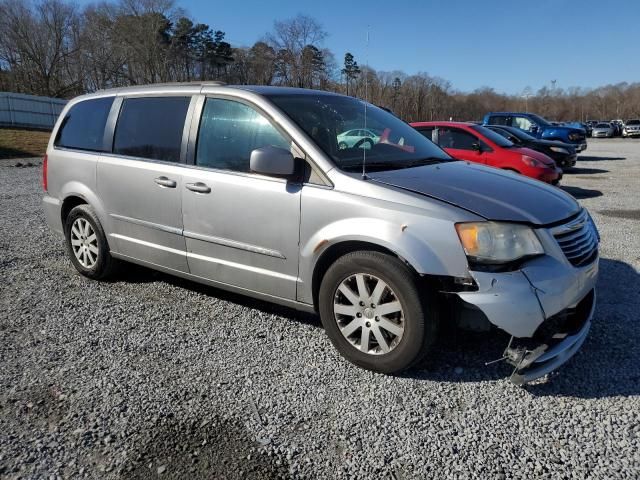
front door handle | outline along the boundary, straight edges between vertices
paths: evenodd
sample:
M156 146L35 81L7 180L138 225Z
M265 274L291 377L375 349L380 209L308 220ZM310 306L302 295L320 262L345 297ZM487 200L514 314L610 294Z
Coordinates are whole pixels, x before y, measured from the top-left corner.
M201 182L196 182L198 183L188 183L184 186L188 189L194 192L206 194L211 192L211 188L205 184Z
M170 179L164 176L160 176L160 177L154 179L155 183L163 187L171 188L175 188L177 185L176 181Z

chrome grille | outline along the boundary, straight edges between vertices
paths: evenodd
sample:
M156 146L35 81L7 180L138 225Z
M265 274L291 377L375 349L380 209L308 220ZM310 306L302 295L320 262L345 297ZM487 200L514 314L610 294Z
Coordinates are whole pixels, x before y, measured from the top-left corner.
M576 267L584 266L592 262L597 257L599 237L596 230L586 211L582 210L578 217L563 225L552 229L552 233L569 262Z

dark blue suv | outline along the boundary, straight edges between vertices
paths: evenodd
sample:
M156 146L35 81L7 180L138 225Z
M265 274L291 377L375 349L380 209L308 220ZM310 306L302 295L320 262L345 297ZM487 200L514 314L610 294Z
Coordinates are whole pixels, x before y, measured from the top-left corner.
M516 127L540 139L558 141L573 144L578 153L587 149L586 137L585 129L555 125L542 117L532 113L512 112L491 112L485 115L483 122L484 125L500 125Z

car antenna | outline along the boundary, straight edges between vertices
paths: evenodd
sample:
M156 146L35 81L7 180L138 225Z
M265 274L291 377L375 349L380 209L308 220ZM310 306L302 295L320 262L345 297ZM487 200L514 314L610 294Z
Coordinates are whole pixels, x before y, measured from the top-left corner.
M367 130L367 113L368 91L368 73L366 70L368 67L369 35L370 27L368 24L366 34L365 53L365 92L364 111L364 129ZM363 181L368 179L366 173L366 148L362 148L363 153L362 176Z

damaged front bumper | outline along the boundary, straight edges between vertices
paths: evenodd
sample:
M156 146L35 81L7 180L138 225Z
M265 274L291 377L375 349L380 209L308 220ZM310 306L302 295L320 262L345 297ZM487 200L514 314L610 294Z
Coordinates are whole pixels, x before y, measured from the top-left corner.
M583 268L577 268L552 256L545 256L533 260L516 272L470 272L479 288L475 291L458 292L458 296L464 301L475 306L485 315L489 322L510 334L512 338L504 353L504 359L516 367L510 379L517 384L522 384L539 378L559 367L576 353L588 335L595 306L595 288L598 270L598 259Z

